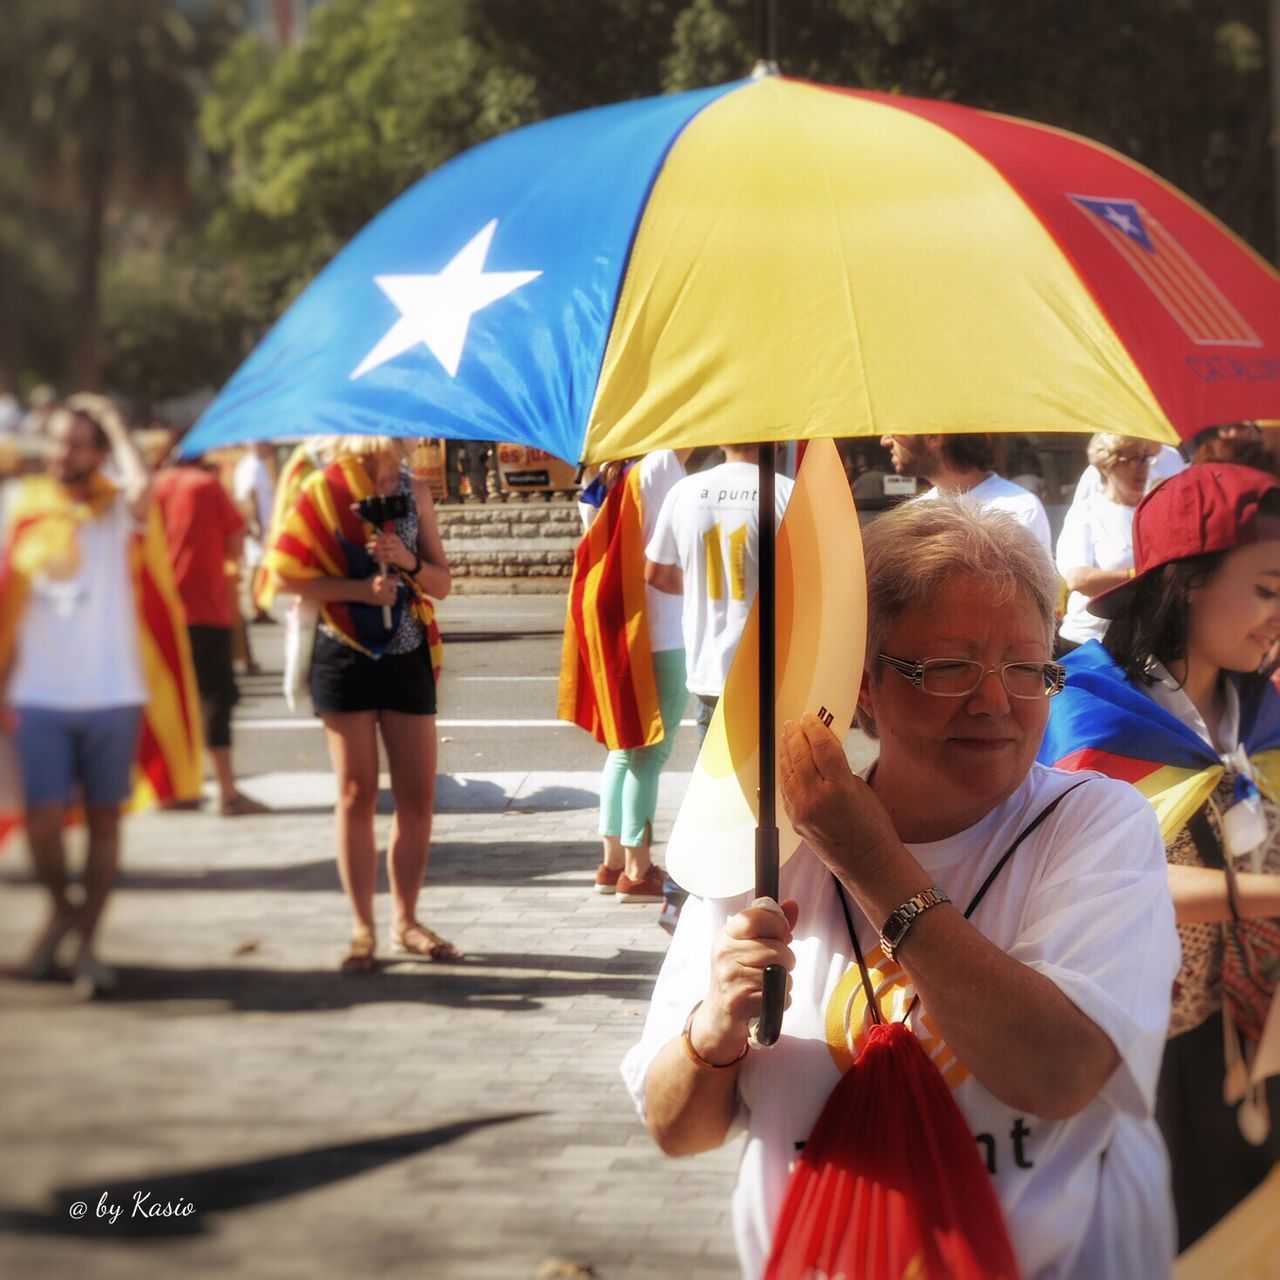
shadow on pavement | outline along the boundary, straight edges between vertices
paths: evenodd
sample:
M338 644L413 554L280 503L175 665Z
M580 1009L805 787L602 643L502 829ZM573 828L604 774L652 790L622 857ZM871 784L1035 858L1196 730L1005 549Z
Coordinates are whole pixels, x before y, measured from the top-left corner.
M486 779L470 778L459 778L452 774L437 774L436 784L435 813L480 811L491 812L501 811L507 807L508 799L505 789L497 783Z
M515 842L488 843L480 852L474 842L433 844L426 889L428 903L432 886L497 884L514 886L537 881L541 874L556 874L558 886L589 888L599 856L598 842L557 845L550 855L538 856L545 847ZM238 866L192 872L180 867L140 870L121 869L117 882L117 891L193 891L340 892L336 861L331 855L317 860L272 866ZM0 877L0 884L27 885L38 883L25 861ZM384 850L380 852L377 890L381 893L389 892ZM581 879L560 879L565 869L581 867Z
M513 1112L389 1136L302 1150L288 1154L176 1173L157 1172L114 1183L56 1188L51 1209L45 1213L0 1208L0 1233L124 1239L161 1239L202 1234L208 1230L207 1216L273 1202L333 1184L450 1143L475 1131L543 1114L539 1112ZM183 1204L194 1207L189 1216L145 1216L145 1210L173 1206L180 1212ZM98 1217L99 1205L121 1207L116 1223L110 1222L109 1212ZM134 1215L135 1194L150 1194Z
M446 646L451 644L498 643L545 638L553 638L559 641L563 639L563 627L547 630L491 631L474 631L442 632L442 639Z
M335 969L286 971L245 966L178 969L126 966L117 969L119 984L106 1004L125 1005L172 1002L177 1008L156 1012L180 1017L192 1011L185 1007L196 1001L224 1004L227 1012L302 1013L384 1003L430 1005L457 1008L528 1012L542 1009L544 1002L584 994L647 1002L662 956L650 955L643 970L632 958L624 960L625 972L611 973L611 960L589 960L598 976L589 979L555 976L562 962L575 967L583 958L539 955L523 958L531 973L512 976L491 970L488 957L472 957L456 963L421 963L406 959L386 962L372 975L341 974Z
M512 812L576 811L598 809L600 804L599 793L577 787L561 786L547 786L527 795L514 798L509 807Z

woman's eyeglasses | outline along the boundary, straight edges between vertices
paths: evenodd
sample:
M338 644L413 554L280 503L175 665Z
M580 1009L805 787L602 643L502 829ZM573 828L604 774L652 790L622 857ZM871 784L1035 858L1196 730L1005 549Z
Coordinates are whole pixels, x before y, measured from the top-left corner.
M1141 455L1117 455L1114 459L1114 463L1130 466L1137 466L1146 467L1152 464L1156 455L1152 454L1145 454Z
M1067 677L1067 668L1053 662L1009 662L988 667L977 661L938 658L915 662L895 658L882 652L877 655L878 659L909 680L917 688L928 694L944 697L963 697L972 694L990 672L997 672L1006 691L1013 698L1028 699L1054 696L1062 691Z

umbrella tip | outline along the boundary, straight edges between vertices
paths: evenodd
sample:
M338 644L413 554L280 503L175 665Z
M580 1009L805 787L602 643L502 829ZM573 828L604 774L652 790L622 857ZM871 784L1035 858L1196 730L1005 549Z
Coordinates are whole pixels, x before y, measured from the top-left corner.
M757 80L772 77L780 76L780 70L777 62L770 59L758 59L752 69L750 79Z

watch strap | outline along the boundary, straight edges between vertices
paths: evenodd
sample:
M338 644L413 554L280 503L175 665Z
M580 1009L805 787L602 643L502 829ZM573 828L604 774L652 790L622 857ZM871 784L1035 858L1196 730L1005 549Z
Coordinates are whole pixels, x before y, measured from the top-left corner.
M914 895L887 917L879 932L881 948L887 959L892 961L913 924L920 916L933 907L951 901L945 891L936 885Z

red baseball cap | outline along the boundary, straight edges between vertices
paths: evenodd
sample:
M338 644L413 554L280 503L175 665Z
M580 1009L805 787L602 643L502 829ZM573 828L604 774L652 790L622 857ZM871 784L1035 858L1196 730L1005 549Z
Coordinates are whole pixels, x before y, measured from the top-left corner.
M1087 610L1096 616L1111 619L1124 610L1139 582L1149 573L1170 562L1204 554L1225 551L1260 541L1259 518L1265 505L1268 514L1280 515L1280 480L1267 472L1236 464L1212 462L1194 465L1161 483L1144 497L1136 509L1133 525L1135 577L1088 600Z

